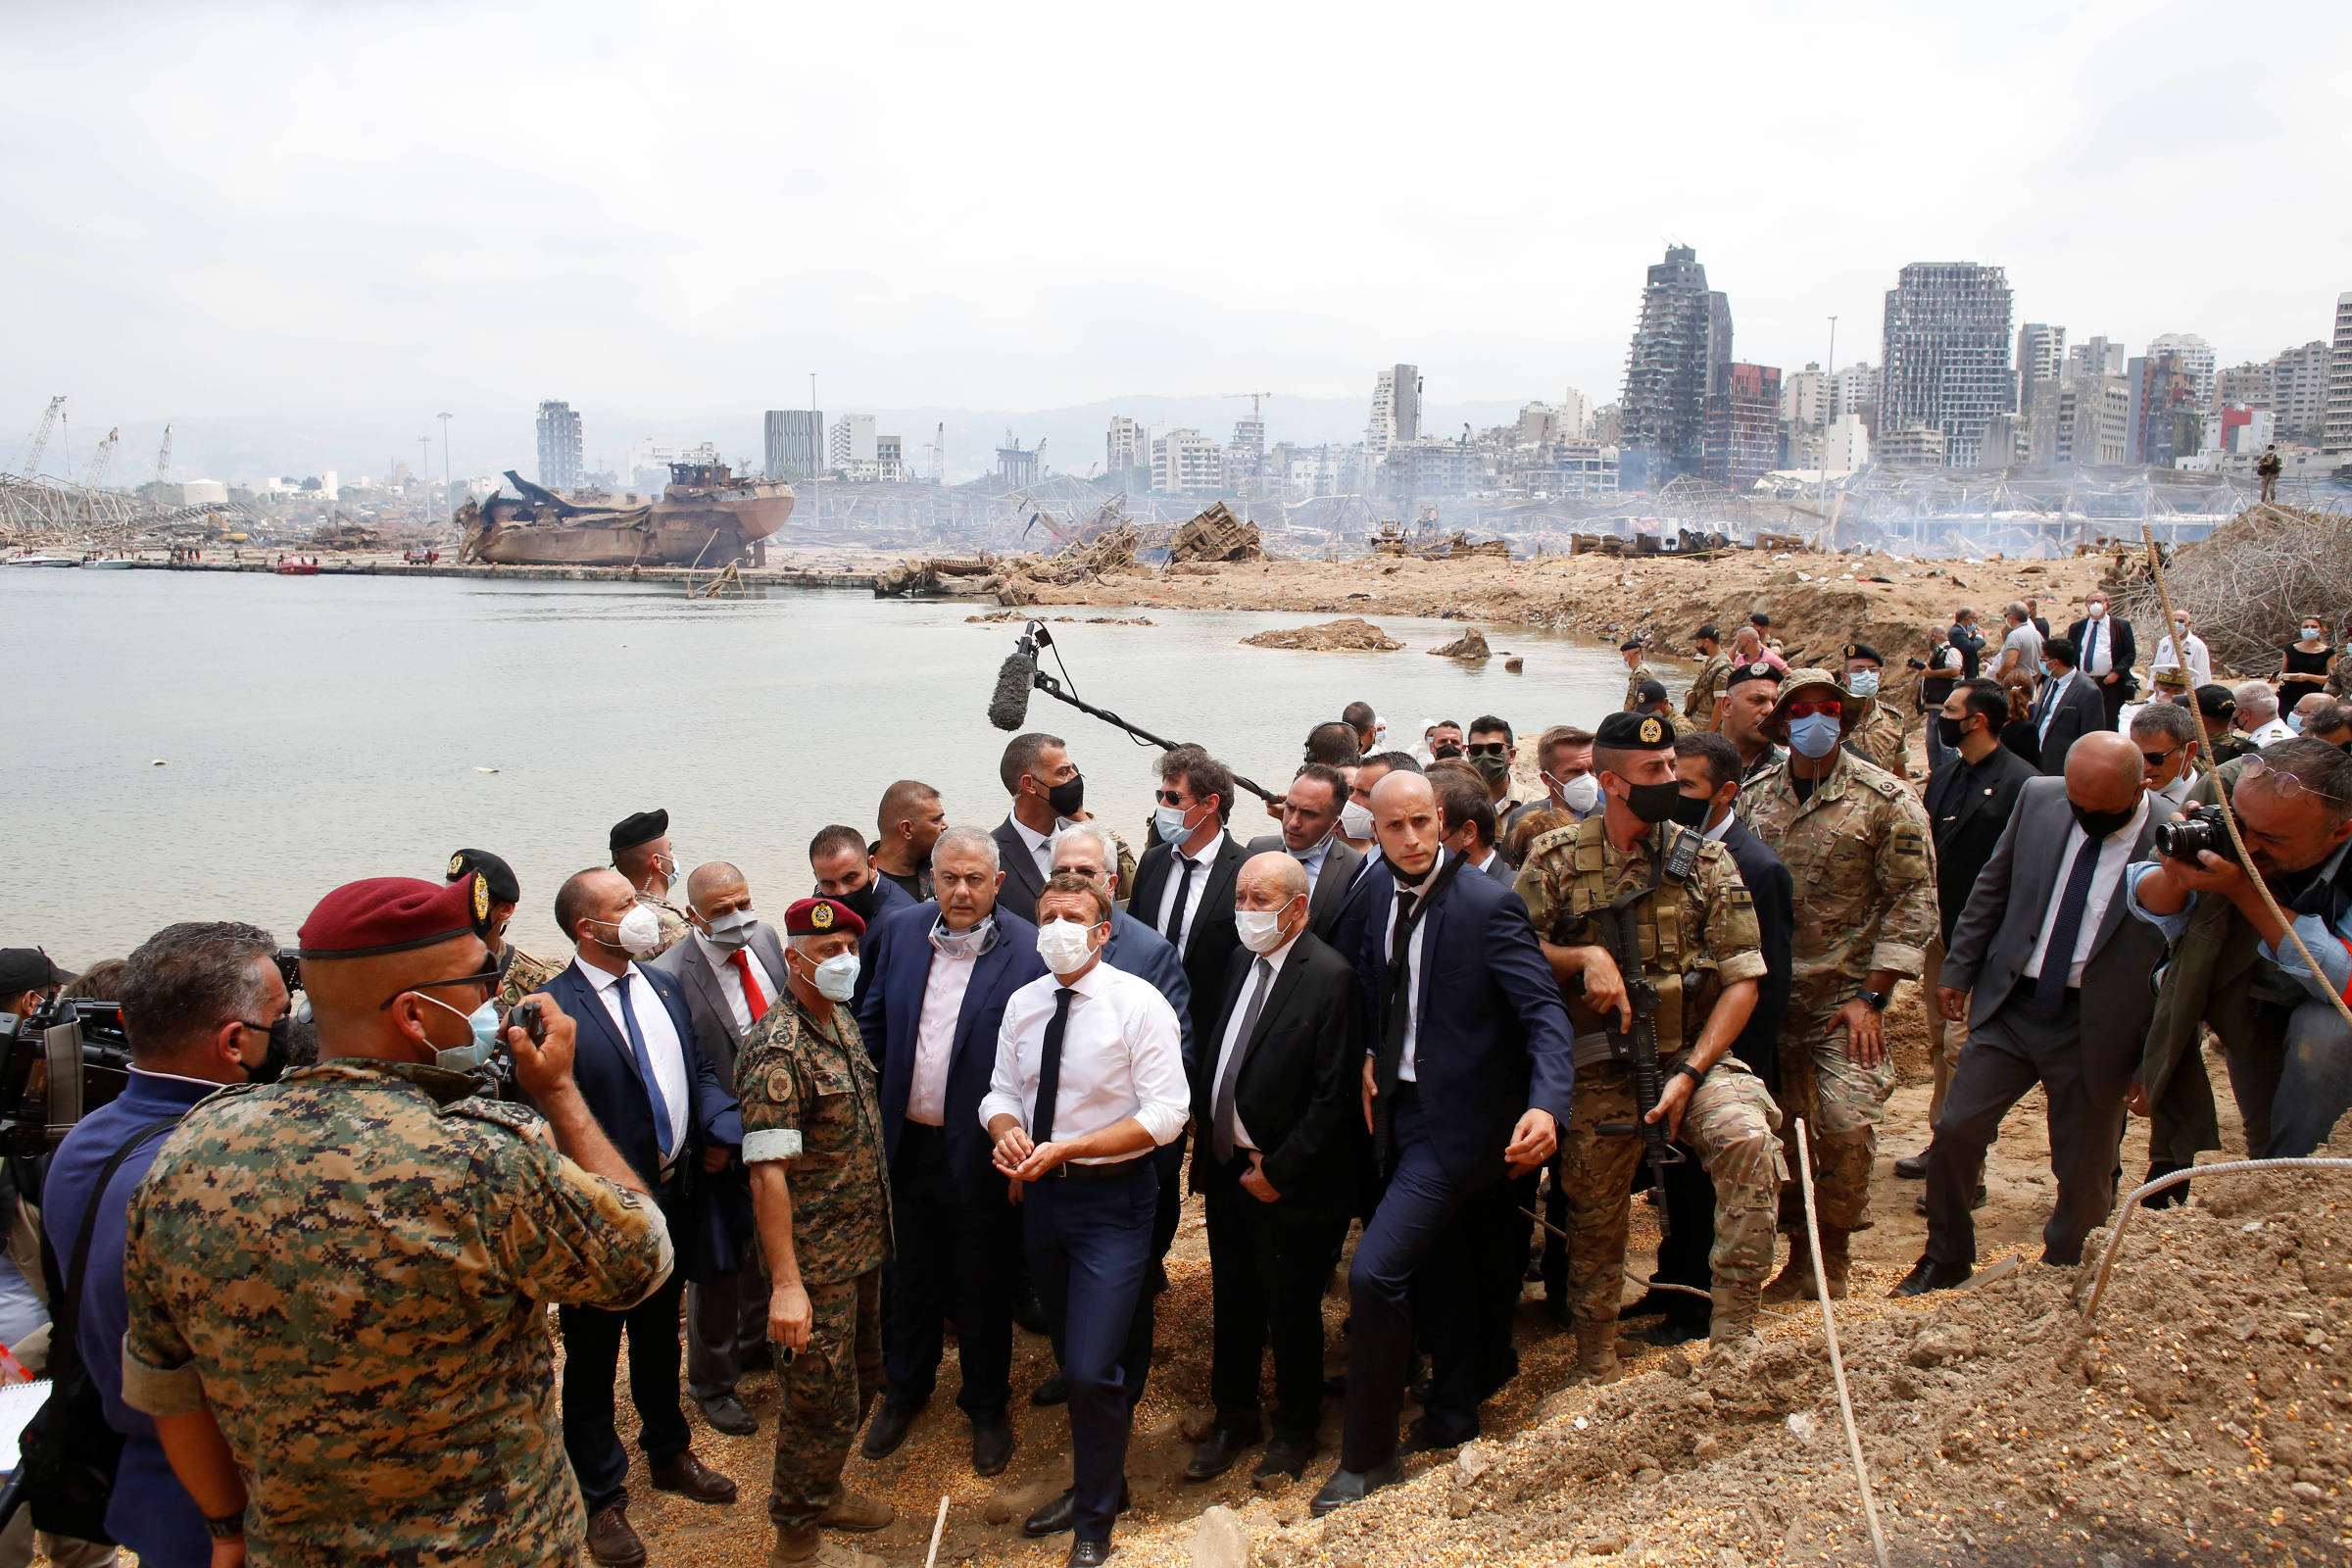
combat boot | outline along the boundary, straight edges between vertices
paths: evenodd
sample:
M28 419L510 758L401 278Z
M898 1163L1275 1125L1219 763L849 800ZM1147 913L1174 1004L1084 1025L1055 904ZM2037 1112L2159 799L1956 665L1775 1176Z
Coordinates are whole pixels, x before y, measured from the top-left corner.
M1579 1322L1574 1326L1578 1348L1578 1376L1580 1380L1599 1384L1613 1383L1623 1375L1615 1348L1617 1325L1615 1320L1597 1323Z
M1783 1302L1802 1298L1811 1299L1815 1294L1815 1283L1810 1252L1800 1229L1791 1236L1792 1244L1788 1259L1782 1271L1763 1288L1761 1298L1764 1301Z
M1833 1299L1844 1299L1847 1294L1849 1260L1848 1239L1852 1232L1824 1224L1821 1228L1821 1242L1824 1275L1828 1296Z
M883 1558L825 1541L818 1526L813 1521L794 1526L778 1526L777 1542L768 1558L769 1568L888 1568Z
M1711 1289L1712 1306L1708 1336L1710 1355L1726 1354L1754 1343L1757 1335L1756 1318L1760 1305L1761 1288L1754 1284L1727 1284L1717 1281Z
M895 1510L891 1505L869 1495L842 1487L831 1504L817 1521L821 1527L856 1533L871 1533L887 1528L895 1520Z

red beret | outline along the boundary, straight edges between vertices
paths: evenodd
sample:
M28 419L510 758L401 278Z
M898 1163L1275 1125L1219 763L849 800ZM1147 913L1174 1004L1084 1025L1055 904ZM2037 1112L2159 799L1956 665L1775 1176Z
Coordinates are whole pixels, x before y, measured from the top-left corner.
M830 898L814 897L803 899L791 905L785 912L785 930L788 935L821 935L845 930L861 939L864 933L864 920L848 906Z
M490 904L488 880L477 871L442 885L405 877L379 877L347 884L323 898L301 928L299 956L306 959L340 959L386 955L428 947L468 934L480 934L486 926Z

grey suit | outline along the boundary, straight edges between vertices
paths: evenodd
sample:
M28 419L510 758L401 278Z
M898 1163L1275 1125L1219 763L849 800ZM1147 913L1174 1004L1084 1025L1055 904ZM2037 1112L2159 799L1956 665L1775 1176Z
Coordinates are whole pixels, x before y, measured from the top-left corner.
M699 1403L729 1396L752 1359L767 1348L768 1285L759 1246L742 1246L742 1268L686 1287L688 1390ZM680 980L700 1048L716 1068L721 1082L732 1092L744 1036L703 943L690 933L648 963ZM775 929L762 921L754 926L748 948L780 994L787 976L782 943ZM726 1188L721 1202L737 1220L748 1219L748 1183L739 1164L710 1179Z
M2078 855L2098 853L2075 825L2062 778L2038 778L2024 784L2006 827L1953 930L1939 983L1970 994L1969 1039L1956 1067L1929 1152L1929 1260L1941 1265L1974 1263L1975 1240L1970 1204L1987 1148L2008 1108L2038 1081L2048 1093L2051 1161L2060 1191L2044 1234L2044 1260L2068 1266L2080 1261L2083 1238L2111 1212L2124 1104L2154 1009L2149 978L2165 953L2161 934L2128 915L2120 869L2147 856L2160 815L2148 811L2116 876L2087 952L2080 991L2069 988L2056 1017L2044 1017L2032 1008L2034 986L2021 972L2034 958L2070 844L2082 840ZM2066 963L2067 955L2052 954L2043 962Z
M1310 896L1308 910L1309 930L1320 939L1327 941L1347 903L1348 894L1364 856L1334 838L1329 844ZM1250 841L1246 852L1249 856L1288 850L1283 837L1279 833L1260 836Z

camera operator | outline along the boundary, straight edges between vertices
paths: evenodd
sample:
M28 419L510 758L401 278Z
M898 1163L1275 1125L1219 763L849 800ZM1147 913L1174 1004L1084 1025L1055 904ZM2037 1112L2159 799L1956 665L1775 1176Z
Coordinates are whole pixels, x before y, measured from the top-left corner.
M2213 808L2168 825L2156 858L2133 865L2126 879L2130 911L2163 930L2171 950L2131 1107L2143 1114L2164 1098L2174 1070L2195 1054L2198 1023L2210 1024L2222 1043L2253 1157L2306 1156L2324 1141L2352 1101L2352 1030L2332 1002L2352 991L2352 881L2345 849L2352 838L2352 757L2321 740L2301 738L2277 743L2225 766L2190 792L2192 805L2212 801L2215 788L2228 788L2252 865L2242 868ZM2321 970L2316 975L2264 904L2248 871L2263 878ZM2208 1103L2196 1148L2219 1147Z
M54 1154L45 1187L44 1222L49 1248L61 1268L70 1268L84 1221L91 1223L87 1267L78 1288L74 1341L81 1364L100 1394L106 1424L124 1438L104 1530L156 1568L202 1568L212 1557L204 1515L172 1471L150 1417L122 1403L121 1349L128 1314L123 1280L124 1230L129 1200L168 1133L194 1105L224 1084L274 1080L282 1060L290 998L272 958L277 946L270 933L244 923L177 923L157 933L129 956L119 994L132 1060L123 1093L77 1123Z

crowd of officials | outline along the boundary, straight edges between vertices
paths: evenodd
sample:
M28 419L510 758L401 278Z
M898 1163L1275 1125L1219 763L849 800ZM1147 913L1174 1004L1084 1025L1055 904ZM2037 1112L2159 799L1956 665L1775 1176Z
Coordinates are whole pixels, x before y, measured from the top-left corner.
M642 1562L614 1408L623 1358L651 1486L724 1506L738 1487L696 1457L686 1400L717 1431L758 1430L736 1389L757 1368L777 1379L771 1563L874 1568L845 1538L885 1528L893 1510L841 1483L850 1451L888 1456L935 1398L950 1341L974 1471L1001 1474L1017 1447L1013 1400L1068 1406L1071 1484L1021 1526L1100 1564L1125 1506L1128 1429L1160 1338L1196 1332L1154 1312L1185 1195L1205 1211L1213 1420L1185 1476L1298 1479L1321 1453L1326 1399L1345 1408L1316 1514L1397 1482L1405 1458L1476 1437L1481 1403L1518 1374L1512 1319L1532 1276L1588 1380L1615 1379L1621 1317L1650 1341L1744 1354L1762 1300L1844 1294L1893 1079L1884 1014L1899 981L1924 986L1936 1074L1929 1144L1894 1168L1926 1182L1927 1251L1897 1290L1912 1295L1969 1278L1984 1152L2008 1107L2042 1084L2057 1186L2042 1259L2069 1267L2115 1201L2126 1113L2152 1116L2155 1175L2220 1143L2200 1040L2216 1035L2253 1152L2308 1153L2352 1102L2352 755L2344 667L2314 619L2277 681L2217 688L2185 617L2157 647L2142 703L2132 631L2096 592L2061 637L2028 601L2007 607L1998 651L1965 610L1936 638L1909 703L1927 729L1925 790L1910 781L1904 708L1875 648L1793 668L1768 623L1696 630L1697 673L1677 705L1631 642L1623 710L1532 740L1538 793L1516 789L1523 738L1499 716L1429 723L1408 751L1364 703L1311 729L1297 772L1264 810L1205 750L1167 752L1142 855L1086 809L1086 776L1060 737L1021 733L1003 752L1009 813L992 828L952 821L932 787L893 784L868 834L834 825L810 842L808 896L758 895L735 864L681 856L664 810L629 814L552 900L568 956L526 955L507 935L524 890L497 854L461 849L438 877L378 876L334 889L301 925L291 991L272 935L246 924L178 923L76 981L32 949L0 954L0 1006L26 1014L62 986L119 1003L133 1057L128 1090L76 1125L10 1210L39 1216L41 1264L0 1275L0 1334L86 1394L122 1451L74 1494L33 1503L54 1561L101 1563L119 1540L152 1564ZM1625 1303L1630 1201L1643 1183L1671 1221L1646 1295ZM2246 844L2159 853L2157 828L2230 794ZM1011 1384L1015 1325L1050 1336L1055 1372L1026 1392ZM1823 1265L1802 1247L1795 1123L1807 1124ZM1345 1374L1327 1376L1323 1295L1346 1258Z

